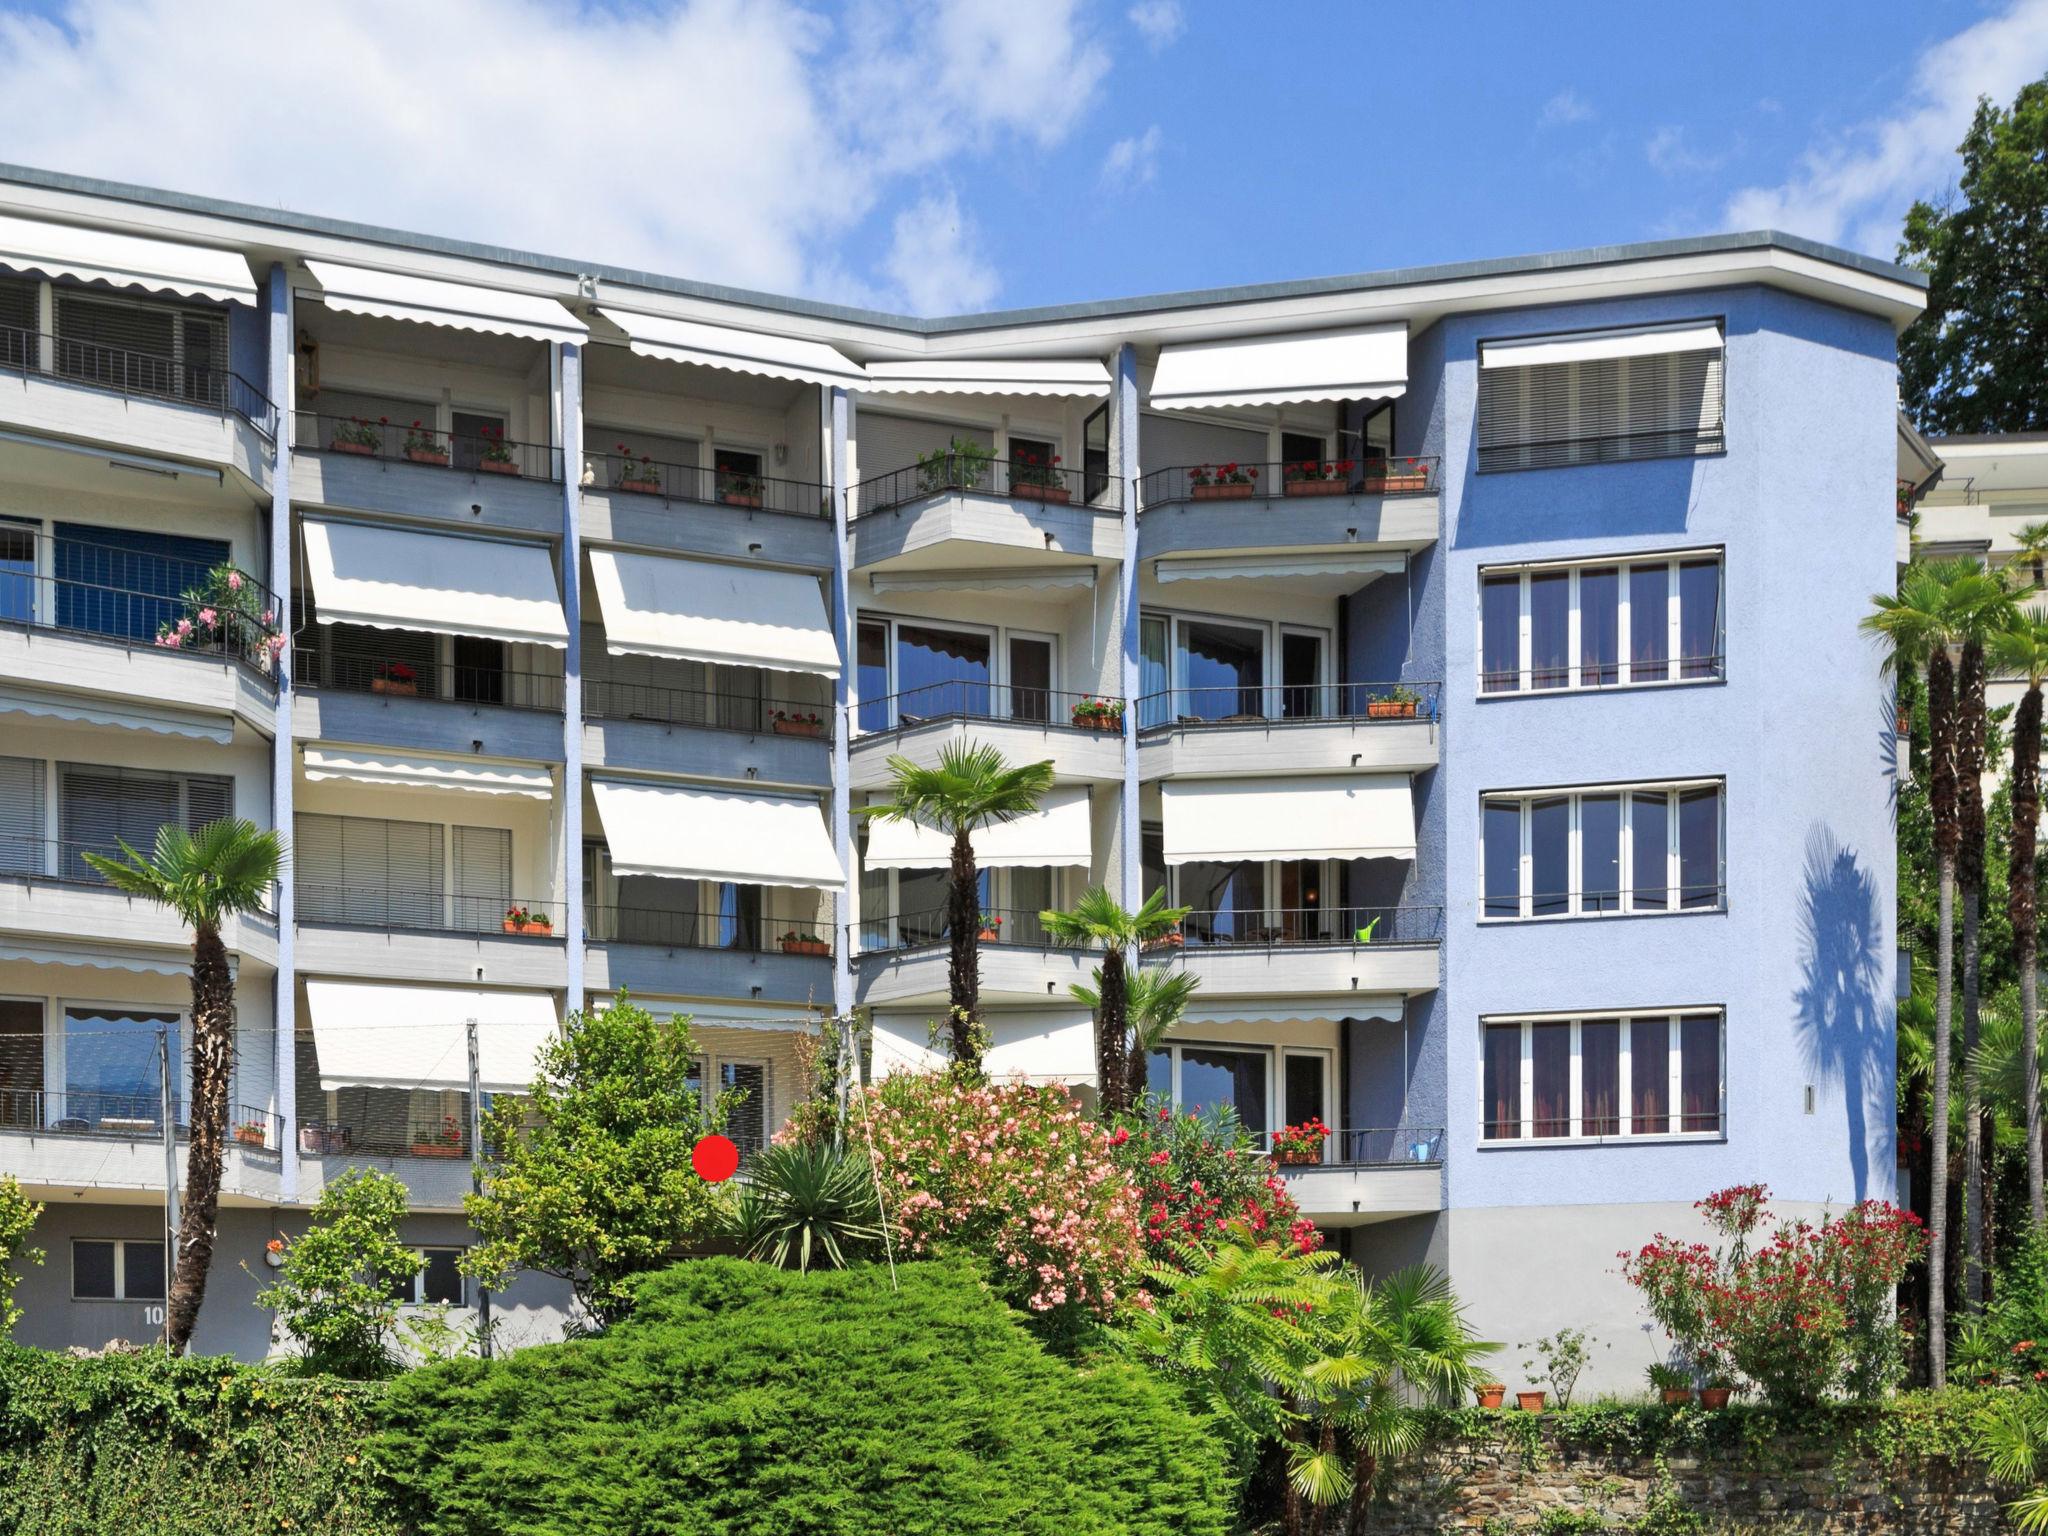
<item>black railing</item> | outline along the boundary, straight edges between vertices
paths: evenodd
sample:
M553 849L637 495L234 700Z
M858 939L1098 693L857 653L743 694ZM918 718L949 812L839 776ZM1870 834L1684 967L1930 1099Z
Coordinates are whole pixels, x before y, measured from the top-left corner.
M88 636L132 646L237 660L270 678L282 646L281 615L274 594L261 581L226 562L218 564L0 526L0 623Z
M260 389L233 371L27 329L0 327L0 372L47 377L130 398L154 400L206 410L222 417L237 416L267 438L275 439L277 409Z
M891 695L860 699L854 719L863 734L897 730L936 721L959 719L1006 721L1035 725L1052 725L1122 736L1124 707L1122 701L1100 695L1013 684L1000 685L982 681L962 680L933 683Z
M644 722L753 733L770 733L827 741L831 739L831 703L600 681L586 681L583 688L583 710L586 718Z
M295 916L297 923L470 934L512 933L527 938L552 938L562 935L566 908L561 902L528 900L495 893L462 893L394 882L335 884L298 879L294 883Z
M298 1151L305 1157L415 1157L454 1161L469 1159L470 1152L466 1109L458 1116L413 1117L401 1106L388 1115L358 1118L301 1118L298 1129ZM457 1099L466 1106L467 1094L460 1094Z
M1669 913L1675 911L1719 911L1725 909L1726 886L1719 884L1679 884L1666 887L1532 892L1528 898L1526 914L1521 896L1481 896L1480 911L1482 918L1501 920L1526 919L1561 919Z
M1482 473L1606 463L1620 463L1668 456L1718 453L1725 450L1724 428L1718 421L1712 425L1693 428L1655 428L1632 432L1546 438L1479 444L1475 466Z
M494 430L466 433L443 432L425 424L424 418L410 422L303 411L294 414L294 441L297 446L335 455L373 459L383 463L406 463L482 477L489 475L560 482L562 475L561 450L553 445L515 441Z
M1405 906L1389 907L1335 906L1290 908L1252 907L1241 909L1190 911L1175 934L1146 944L1145 951L1156 958L1208 947L1264 948L1293 947L1387 947L1424 946L1441 942L1443 923L1442 906Z
M1444 1128L1440 1126L1404 1126L1334 1130L1326 1138L1318 1158L1277 1157L1283 1170L1323 1167L1379 1167L1434 1166L1442 1163ZM1273 1133L1268 1132L1261 1139L1268 1151L1272 1151Z
M748 953L783 953L800 956L829 957L832 948L827 933L786 919L703 911L668 911L627 906L585 907L586 938L591 942L634 944L673 949L742 951Z
M1440 689L1436 682L1251 685L1223 685L1169 690L1144 696L1139 701L1139 731L1144 732L1184 726L1266 725L1306 721L1367 721L1391 723L1437 719Z
M160 1091L153 1089L131 1093L52 1089L0 1088L0 1131L48 1133L140 1140L160 1139L163 1127L163 1105ZM228 1146L276 1154L283 1146L282 1117L261 1107L232 1105L225 1132ZM181 1095L173 1094L173 1133L188 1134L188 1119Z
M631 454L627 445L618 445L619 451L584 453L581 487L673 501L768 511L788 515L830 519L832 512L830 487L817 482L780 478L710 465L677 465Z
M331 653L302 649L295 651L293 683L298 689L371 694L557 713L564 707L564 680L560 674L532 673L501 668L404 661L362 655Z
M1480 672L1480 693L1485 696L1582 691L1704 680L1725 680L1725 657L1718 653L1626 661L1608 659L1580 662L1576 669L1568 664L1547 663L1527 669L1528 684L1521 669ZM1579 680L1571 680L1575 669Z
M919 948L949 943L950 927L944 907L909 913L877 916L853 925L851 932L860 953ZM1042 909L984 909L978 934L981 944L1043 949L1056 947L1042 920Z
M106 888L110 883L85 860L89 852L122 862L121 848L112 834L104 839L81 840L44 838L19 834L0 834L0 881L36 882ZM130 845L147 856L154 850L157 830L138 826L129 837ZM258 913L266 916L274 914L274 906L267 893Z
M1432 455L1260 463L1237 461L1163 468L1143 475L1139 480L1140 509L1173 503L1248 500L1312 500L1325 497L1429 495L1439 490L1440 460Z
M1120 513L1122 505L1122 486L1115 478L1103 483L1083 471L1035 461L995 459L978 454L942 452L911 466L860 481L850 489L849 520L856 520L932 496L956 492L1003 497L1018 501L1070 506L1096 512ZM1092 499L1088 493L1090 478L1098 481Z

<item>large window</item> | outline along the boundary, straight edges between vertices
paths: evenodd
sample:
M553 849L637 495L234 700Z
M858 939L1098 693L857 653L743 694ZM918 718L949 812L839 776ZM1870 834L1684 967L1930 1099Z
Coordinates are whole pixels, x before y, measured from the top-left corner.
M432 1246L419 1249L420 1269L393 1283L390 1293L393 1299L405 1304L459 1306L464 1303L464 1282L458 1266L464 1248L450 1246Z
M52 1129L78 1131L151 1129L161 1125L164 1081L163 1060L168 1055L174 1121L183 1122L184 1059L182 1055L183 1019L177 1011L79 1005L65 1008L63 1049L64 1093L47 1104L46 1113Z
M1565 565L1482 569L1479 608L1480 692L1488 694L1707 681L1724 677L1722 558L1718 551Z
M233 782L230 778L94 765L61 764L59 768L59 818L63 872L67 878L95 883L102 878L83 858L88 851L119 859L123 842L145 851L153 848L160 828L173 823L191 832L233 814Z
M1723 788L1719 783L1637 785L1484 796L1480 816L1481 915L1486 919L1556 918L1720 909L1725 885Z
M915 619L874 616L860 619L856 635L857 726L861 732L878 732L935 718L962 717L1066 722L1065 706L1055 691L1057 660L1052 636Z
M1329 630L1317 626L1147 611L1141 617L1139 640L1140 678L1139 725L1142 730L1180 723L1316 718L1330 714L1334 703L1328 677L1332 651Z
M71 1246L73 1300L129 1300L162 1301L166 1298L164 1248L162 1241L74 1239Z
M1482 343L1478 403L1478 467L1481 473L1714 453L1724 448L1723 352L1717 326L1707 322L1639 330L1513 339Z
M1485 1021L1481 1041L1481 1138L1484 1142L1594 1140L1635 1137L1719 1136L1723 1129L1723 1019L1718 1011Z

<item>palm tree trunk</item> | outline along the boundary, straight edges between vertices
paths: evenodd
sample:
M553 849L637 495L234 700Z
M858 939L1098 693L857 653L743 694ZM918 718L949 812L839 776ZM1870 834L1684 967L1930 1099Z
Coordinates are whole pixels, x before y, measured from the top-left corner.
M1134 1032L1129 1038L1128 1046L1126 1102L1127 1107L1134 1108L1140 1104L1148 1090L1148 1069L1147 1052L1140 1047Z
M950 942L949 967L950 1019L955 1061L978 1073L980 1069L978 1022L978 952L981 909L977 865L969 831L963 827L954 832L950 868L951 885L949 919Z
M1937 1390L1946 1386L1946 1271L1948 1214L1948 1148L1950 1105L1950 1034L1953 1008L1954 912L1955 870L1953 854L1944 852L1938 857L1938 914L1936 1010L1933 1073L1930 1109L1930 1164L1928 1202L1930 1237L1928 1252L1927 1341L1930 1385Z
M1981 1082L1977 1055L1980 1036L1979 993L1981 954L1979 927L1981 889L1966 886L1963 893L1963 1052L1965 1138L1962 1183L1965 1192L1964 1223L1963 1301L1967 1312L1980 1312L1984 1299L1984 1283L1983 1120Z
M188 1109L189 1137L186 1177L168 1305L168 1347L173 1354L184 1353L195 1329L204 1294L214 1246L220 1192L233 1048L234 983L219 931L203 927L195 930L192 978L191 1101Z
M2019 955L2023 1027L2026 1124L2026 1175L2031 1219L2038 1228L2048 1221L2048 1209L2044 1209L2041 1085L2038 1036L2038 938L2030 933L2020 946Z
M2033 683L2023 697L2015 717L2011 790L2011 837L2008 905L2019 971L2023 1032L2023 1058L2027 1187L2031 1219L2037 1227L2048 1221L2048 1210L2044 1210L2038 1021L2038 912L2035 897L2038 858L2039 778L2043 700L2041 685Z
M1362 1441L1355 1450L1353 1475L1354 1485L1350 1498L1347 1519L1347 1536L1363 1536L1371 1496L1376 1475L1376 1458Z
M1097 1030L1098 1094L1102 1110L1113 1113L1129 1108L1127 1047L1128 983L1124 957L1120 949L1112 945L1105 951L1101 972Z

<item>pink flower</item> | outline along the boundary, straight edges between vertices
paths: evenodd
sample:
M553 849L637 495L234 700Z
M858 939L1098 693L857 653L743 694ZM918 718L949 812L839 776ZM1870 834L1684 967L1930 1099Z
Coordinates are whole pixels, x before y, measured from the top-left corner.
M231 592L239 592L243 585L243 579L239 572L230 571L226 582Z
M199 610L197 617L201 625L210 627L216 622L217 614L213 608L207 607Z

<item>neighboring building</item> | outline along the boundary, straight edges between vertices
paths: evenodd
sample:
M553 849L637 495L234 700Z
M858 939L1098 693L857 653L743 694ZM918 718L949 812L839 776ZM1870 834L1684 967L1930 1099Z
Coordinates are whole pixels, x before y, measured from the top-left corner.
M185 941L170 918L98 885L78 852L232 810L291 832L294 864L271 913L235 924L242 1034L222 1239L198 1345L261 1354L268 1320L249 1304L268 1236L296 1230L328 1177L367 1160L412 1186L423 1299L458 1296L472 1018L485 1090L518 1086L539 1032L615 989L699 1019L706 1080L752 1090L737 1134L758 1145L799 1095L799 1045L824 1017L867 1011L875 1070L927 1059L946 996L941 851L927 835L849 815L884 786L887 758L975 738L1057 769L1041 815L986 833L982 989L994 1072L1089 1083L1091 1027L1067 991L1093 959L1045 945L1036 914L1101 881L1131 904L1161 885L1192 911L1179 943L1144 956L1204 982L1151 1080L1187 1105L1230 1103L1261 1133L1318 1115L1337 1129L1320 1164L1286 1171L1297 1200L1362 1264L1447 1263L1483 1335L1513 1341L1591 1325L1602 1379L1626 1386L1649 1360L1613 1257L1719 1186L1760 1179L1793 1211L1893 1193L1889 694L1857 622L1894 563L1873 507L1894 475L1894 336L1923 303L1917 275L1790 237L1754 234L934 321L910 320L24 170L0 177L0 579L0 832L0 1163L50 1204L20 1336L51 1345L147 1335L160 1318L163 1172L158 1031L178 1067ZM260 595L226 641L179 650L152 643L214 569L231 562ZM530 1280L496 1301L514 1340L553 1326L561 1292Z

